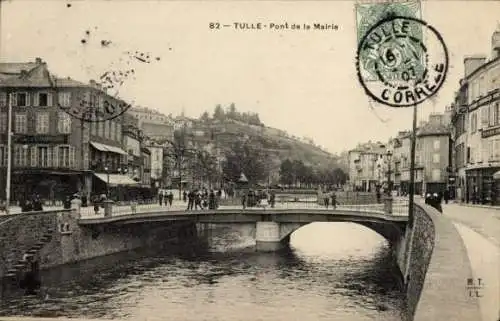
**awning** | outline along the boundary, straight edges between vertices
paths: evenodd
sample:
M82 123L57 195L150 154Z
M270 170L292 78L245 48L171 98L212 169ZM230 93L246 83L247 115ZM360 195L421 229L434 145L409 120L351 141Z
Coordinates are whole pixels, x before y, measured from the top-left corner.
M111 186L124 185L138 185L138 183L128 176L127 175L115 174L109 174L109 185ZM95 176L101 180L106 183L108 183L108 174L104 173L94 173Z
M91 145L95 148L100 151L107 152L111 152L124 155L128 155L124 150L118 147L116 147L95 142L90 142Z
M500 171L498 171L493 174L493 179L496 180L500 180Z

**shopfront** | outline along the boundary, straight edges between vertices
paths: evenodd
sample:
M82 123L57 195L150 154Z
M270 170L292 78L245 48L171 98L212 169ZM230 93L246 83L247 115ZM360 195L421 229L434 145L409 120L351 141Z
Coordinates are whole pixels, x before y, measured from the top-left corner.
M466 171L466 181L467 187L466 202L482 204L498 204L500 200L499 199L498 192L500 180L500 167L489 167L485 168L470 169ZM498 180L494 178L498 176Z

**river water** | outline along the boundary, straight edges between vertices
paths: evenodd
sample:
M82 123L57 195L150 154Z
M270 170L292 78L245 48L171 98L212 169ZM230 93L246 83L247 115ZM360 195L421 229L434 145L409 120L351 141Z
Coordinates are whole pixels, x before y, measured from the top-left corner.
M0 315L23 315L47 317L63 316L89 318L143 320L211 320L215 321L258 320L288 321L293 320L339 320L343 321L368 320L401 321L400 313L403 301L398 285L398 279L387 243L383 238L370 230L358 225L347 223L315 223L303 227L292 234L290 248L276 253L259 253L252 248L252 240L244 239L228 230L214 232L208 248L192 244L179 249L121 254L54 269L43 273L41 293L33 296L25 296L17 292L2 293L0 304Z

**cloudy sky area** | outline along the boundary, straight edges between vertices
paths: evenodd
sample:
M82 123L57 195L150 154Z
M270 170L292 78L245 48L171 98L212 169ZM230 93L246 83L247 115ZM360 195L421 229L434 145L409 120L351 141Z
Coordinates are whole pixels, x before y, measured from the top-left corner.
M239 110L258 112L265 124L282 129L299 136L309 136L333 153L354 147L357 143L372 140L385 140L397 132L411 127L411 108L396 109L374 104L372 109L358 82L355 69L356 26L354 1L299 1L261 2L223 1L218 2L136 1L85 1L11 0L1 1L0 38L1 62L25 62L40 57L47 62L51 71L59 76L68 76L81 81L96 79L106 70L135 68L135 79L127 80L119 91L121 96L138 104L176 115L184 109L187 116L197 117L205 110L212 110L217 103L227 107L233 101ZM463 56L473 54L491 54L491 35L500 21L500 1L424 1L422 5L424 19L440 31L450 52L450 68L447 80L437 98L422 104L418 118L423 120L432 111L440 112L451 102L459 80L463 75ZM209 30L209 22L228 24L236 22L261 23L335 23L341 28L337 31L279 31L259 30L244 31L231 29ZM126 51L150 54L151 64L143 63L127 55ZM101 40L112 41L107 47L101 46Z

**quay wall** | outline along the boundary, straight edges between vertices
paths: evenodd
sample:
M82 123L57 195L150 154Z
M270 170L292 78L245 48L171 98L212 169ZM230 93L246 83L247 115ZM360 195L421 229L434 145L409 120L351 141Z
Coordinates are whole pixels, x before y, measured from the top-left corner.
M402 317L403 321L452 320L479 320L480 312L477 298L469 297L466 288L467 279L472 277L471 267L464 243L451 221L432 207L422 203L416 203L414 209L414 222L412 227L408 226L406 232L399 245L396 259L404 281L404 291L406 295L406 305Z
M25 254L31 252L34 261L38 262L41 270L59 265L95 258L146 247L159 247L196 237L196 227L191 223L177 221L159 224L146 223L119 226L102 224L95 226L78 225L79 213L77 209L72 210L62 210L16 214L11 217L0 222L0 278L8 277L8 271L15 269L18 277L22 277L22 273L29 270L28 263L23 266L19 264ZM39 242L42 238L50 233L50 237L44 242Z

